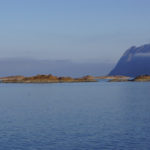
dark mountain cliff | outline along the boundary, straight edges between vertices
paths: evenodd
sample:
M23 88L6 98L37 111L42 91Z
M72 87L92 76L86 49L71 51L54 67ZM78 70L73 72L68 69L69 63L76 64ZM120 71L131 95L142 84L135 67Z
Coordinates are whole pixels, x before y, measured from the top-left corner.
M109 74L110 75L122 75L134 77L140 75L146 74L150 74L150 44L146 44L148 45L139 46L141 47L136 47L134 46L127 50L120 59L115 67Z

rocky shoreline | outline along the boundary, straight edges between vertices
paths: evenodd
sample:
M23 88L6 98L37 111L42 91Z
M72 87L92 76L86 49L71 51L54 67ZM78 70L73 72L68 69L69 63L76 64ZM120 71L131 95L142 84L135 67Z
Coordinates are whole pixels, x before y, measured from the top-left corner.
M150 82L150 75L140 75L134 78L124 79L119 78L121 79L118 78L118 79L116 78L117 79L112 79L108 81L111 82Z
M140 82L150 82L150 75L141 75L139 76L138 76L131 81Z
M19 76L14 76L4 77L0 78L1 82L4 83L57 83L72 82L96 82L96 80L91 76L85 76L80 78L64 77L60 77L54 76L50 74L48 75L38 75L29 77Z
M102 79L115 80L126 80L131 78L127 76L115 75L117 76L96 76L95 79Z
M97 76L99 77L90 76L88 75L80 78L64 77L58 77L50 74L48 75L38 75L29 77L21 76L16 76L2 77L0 78L0 82L3 83L62 83L69 82L67 83L76 82L97 82L99 80L103 80L103 79L109 82L150 82L150 75L141 75L134 78L129 77L125 76Z

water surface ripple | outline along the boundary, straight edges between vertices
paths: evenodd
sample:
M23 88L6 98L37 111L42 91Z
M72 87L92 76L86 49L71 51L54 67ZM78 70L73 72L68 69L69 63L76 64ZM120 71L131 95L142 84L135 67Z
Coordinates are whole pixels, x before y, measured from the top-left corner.
M150 83L116 83L98 82L96 83L73 83L51 84L0 84L0 150L150 150L150 101Z

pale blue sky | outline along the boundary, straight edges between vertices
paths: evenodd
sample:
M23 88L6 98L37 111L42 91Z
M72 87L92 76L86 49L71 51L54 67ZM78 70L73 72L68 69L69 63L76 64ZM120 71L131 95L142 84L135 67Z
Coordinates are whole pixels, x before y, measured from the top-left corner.
M113 62L117 61L124 51L132 45L139 45L147 43L150 43L150 0L0 0L0 58L11 57L27 57L41 59L48 59L52 60L59 59L67 59L79 62L85 61L94 62Z

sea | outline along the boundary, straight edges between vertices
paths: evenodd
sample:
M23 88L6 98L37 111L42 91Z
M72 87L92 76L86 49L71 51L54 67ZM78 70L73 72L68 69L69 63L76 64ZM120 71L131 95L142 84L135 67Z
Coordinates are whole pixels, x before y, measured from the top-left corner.
M15 84L5 83L7 84L0 83L0 150L150 150L150 82L106 82L101 80L98 82L68 83L30 84Z

